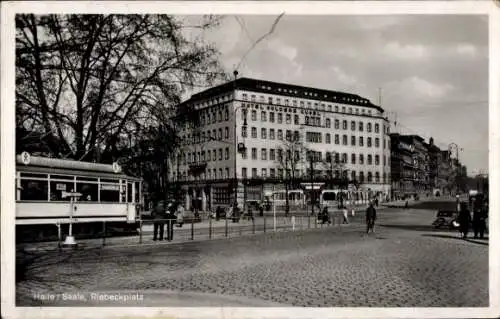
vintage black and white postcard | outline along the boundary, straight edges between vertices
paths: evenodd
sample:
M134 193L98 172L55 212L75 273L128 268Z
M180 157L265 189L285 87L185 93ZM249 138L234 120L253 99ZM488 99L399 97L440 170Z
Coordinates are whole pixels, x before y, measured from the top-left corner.
M2 4L2 104L1 108L2 226L2 311L6 317L167 318L440 317L499 317L498 195L499 9L497 1L336 2L39 2L7 2Z

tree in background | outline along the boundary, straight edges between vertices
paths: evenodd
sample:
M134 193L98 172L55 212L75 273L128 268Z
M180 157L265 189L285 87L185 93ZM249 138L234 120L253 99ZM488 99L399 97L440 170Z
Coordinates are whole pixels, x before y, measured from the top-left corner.
M202 32L218 25L219 19L211 16L204 17L199 25L187 25L179 18L167 15L44 15L22 14L16 16L16 103L17 151L34 150L47 156L87 161L106 162L121 160L125 168L137 174L154 175L160 173L158 169L177 144L176 130L170 119L175 113L182 94L192 88L211 86L215 81L227 78L218 61L218 52L214 47L203 42L202 38L187 39L185 34L191 30Z
M291 131L288 131L291 133L286 135L277 151L276 161L279 169L283 170L283 176L279 176L279 178L283 178L285 189L285 213L287 217L290 209L288 191L291 186L295 186L297 178L299 178L299 169L304 162L305 164L305 159L304 155L307 151L307 147L305 145L301 134L297 131L292 135Z
M186 27L179 19L166 15L27 15L16 15L16 103L17 127L39 134L51 156L81 160L111 161L118 156L121 149L137 143L147 132L146 128L169 125L168 119L186 89L208 84L225 77L218 63L216 50L199 39L189 41L182 35ZM218 20L208 16L198 27L205 31L217 25Z

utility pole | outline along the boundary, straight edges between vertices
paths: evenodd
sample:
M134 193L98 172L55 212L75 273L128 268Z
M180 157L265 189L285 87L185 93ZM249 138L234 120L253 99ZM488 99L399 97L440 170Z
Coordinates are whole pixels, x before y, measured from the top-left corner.
M311 215L314 216L314 191L313 187L314 179L314 170L313 172L314 166L312 153L310 153L310 173L311 191Z
M237 200L238 183L237 170L237 155L238 151L237 136L237 128L236 95L236 82L238 74L238 70L234 70L233 73L234 77L233 88L233 103L235 107L234 116L234 135L233 133L234 139L234 184L235 182L234 189L234 200L232 204L236 206ZM242 208L245 209L245 207Z

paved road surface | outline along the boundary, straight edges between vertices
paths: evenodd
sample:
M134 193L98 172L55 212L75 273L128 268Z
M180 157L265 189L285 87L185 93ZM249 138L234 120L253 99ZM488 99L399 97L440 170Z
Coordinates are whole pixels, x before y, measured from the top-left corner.
M77 292L85 295L90 293L139 291L145 294L142 301L125 304L132 306L142 305L195 306L206 306L205 297L212 300L211 305L239 305L264 306L275 305L347 307L351 306L396 307L488 307L488 240L460 240L455 232L435 231L427 226L432 222L435 211L389 209L380 213L376 234L364 234L362 226L332 227L304 232L285 232L224 240L128 248L89 249L42 259L28 274L28 280L17 284L17 305L120 305L112 302L97 303L88 301L45 303L35 300L35 294Z

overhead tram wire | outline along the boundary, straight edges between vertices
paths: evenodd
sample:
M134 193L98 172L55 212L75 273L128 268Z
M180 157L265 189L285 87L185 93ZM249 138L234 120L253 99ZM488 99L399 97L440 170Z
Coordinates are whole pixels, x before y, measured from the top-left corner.
M244 22L243 18L241 18L237 15L234 15L236 21L237 21L241 28L243 30L247 37L251 42L252 43L256 42L255 41L250 34Z
M283 12L276 18L272 25L270 30L265 34L255 41L250 47L244 54L238 64L236 65L235 70L238 70L241 65L244 61L248 54L262 41L269 36L275 31L276 27L281 19L285 14L285 12Z

